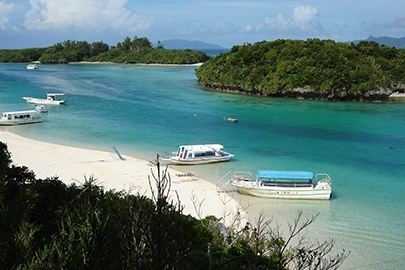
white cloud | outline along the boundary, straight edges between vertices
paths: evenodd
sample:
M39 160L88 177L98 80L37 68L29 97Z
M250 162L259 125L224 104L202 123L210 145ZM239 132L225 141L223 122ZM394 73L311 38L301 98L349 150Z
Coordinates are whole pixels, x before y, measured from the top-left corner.
M248 25L246 25L243 30L243 32L250 32L254 31L254 26L250 24Z
M181 29L180 34L186 36L193 35L194 33L194 29L190 29L186 30L182 30Z
M405 16L402 15L398 15L395 20L395 23L393 23L399 27L404 28L405 28Z
M299 6L295 8L293 14L293 21L298 23L301 24L305 24L303 25L310 23L314 19L318 12L318 11L316 8L308 6Z
M9 16L14 12L16 8L14 4L8 4L5 2L1 1L0 4L0 30L5 30L11 28L9 25Z
M405 28L405 16L401 15L397 15L394 20L390 21L380 21L362 22L362 24L366 30L378 30L395 29L399 29L404 30Z
M275 17L266 17L264 23L256 26L248 25L244 28L244 32L267 32L265 31L294 32L299 31L308 33L315 32L321 29L320 25L313 22L315 18L319 11L314 7L308 6L299 6L294 9L291 18L286 18L281 14L279 14Z
M127 0L37 0L30 0L31 8L27 13L23 26L29 30L45 30L49 29L63 31L74 28L77 29L87 29L91 28L95 31L101 31L106 29L134 31L148 28L153 21L149 17L138 15L125 7Z

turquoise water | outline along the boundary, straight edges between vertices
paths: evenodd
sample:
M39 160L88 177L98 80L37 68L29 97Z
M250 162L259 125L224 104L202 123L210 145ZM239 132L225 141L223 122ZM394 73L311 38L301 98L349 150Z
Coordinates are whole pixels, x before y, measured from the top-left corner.
M179 144L222 143L227 151L235 154L235 159L226 163L178 168L199 175L215 183L230 170L245 170L253 172L259 169L290 170L308 170L327 173L333 178L333 198L329 201L303 201L273 200L233 195L244 204L249 204L248 213L256 214L263 210L268 218L292 221L298 210L303 210L305 216L320 213L308 234L321 240L332 238L336 240L336 252L343 248L352 252L349 258L341 269L405 269L405 189L404 185L405 157L405 101L373 103L311 101L275 98L265 98L209 91L197 85L193 66L177 67L113 65L39 65L38 70L28 72L23 64L0 64L0 111L33 109L33 105L26 104L22 96L45 97L47 92L65 92L69 101L66 105L51 107L42 124L7 128L13 132L32 138L62 144L111 151L114 144L122 154L153 160L157 153L176 151ZM239 123L227 123L221 119L225 116L239 118Z

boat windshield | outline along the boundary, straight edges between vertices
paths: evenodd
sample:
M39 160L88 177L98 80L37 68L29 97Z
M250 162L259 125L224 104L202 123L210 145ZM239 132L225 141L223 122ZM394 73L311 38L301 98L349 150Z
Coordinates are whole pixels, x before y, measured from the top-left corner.
M215 156L215 152L211 151L205 151L203 152L199 151L195 151L194 154L195 157L200 157L211 156Z

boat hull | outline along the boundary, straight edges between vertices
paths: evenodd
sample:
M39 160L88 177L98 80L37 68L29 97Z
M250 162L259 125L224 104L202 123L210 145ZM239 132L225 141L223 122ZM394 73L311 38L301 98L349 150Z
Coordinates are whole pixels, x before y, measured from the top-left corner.
M61 105L65 103L65 101L63 100L54 100L42 99L27 97L23 97L23 99L25 99L27 103L34 104L51 105Z
M6 126L19 125L30 124L41 123L42 121L42 119L37 119L39 120L35 120L25 121L24 120L18 121L1 121L0 119L0 126Z
M290 199L303 199L322 200L326 200L330 199L332 191L331 189L319 189L310 187L308 188L293 188L271 187L265 187L249 186L232 182L231 181L232 186L236 187L238 189L239 193L252 196L264 198Z
M201 159L189 159L185 160L177 159L170 159L171 163L175 165L195 165L208 164L212 163L225 162L229 161L232 157L233 156L230 156L226 157L220 157Z
M20 125L33 124L40 123L42 122L42 118L38 118L40 119L23 120L0 120L0 126L13 126Z

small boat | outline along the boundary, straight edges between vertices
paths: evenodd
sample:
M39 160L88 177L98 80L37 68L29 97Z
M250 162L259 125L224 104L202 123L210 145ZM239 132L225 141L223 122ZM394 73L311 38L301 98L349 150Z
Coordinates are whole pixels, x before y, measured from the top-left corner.
M37 111L33 110L28 110L30 111L23 111L7 112L3 112L1 117L0 120L0 125L16 125L27 124L38 123L42 122L43 118Z
M223 117L223 120L227 122L231 122L234 123L238 122L238 119L229 117Z
M28 70L33 70L37 69L37 65L35 64L28 64L26 68Z
M162 160L169 161L175 165L195 165L213 163L220 162L229 161L234 155L227 152L223 151L223 146L219 144L203 144L201 145L183 145L179 146L178 151L172 153L171 157L162 157Z
M23 97L23 99L25 99L27 103L37 104L52 105L60 105L65 103L67 101L59 97L66 95L63 93L48 93L46 99L35 98L31 97Z
M40 104L36 104L38 105L35 105L35 110L40 113L46 113L48 112L48 108L44 105Z
M328 174L324 173L315 174L309 171L284 171L258 170L254 179L250 172L234 172L231 176L230 184L238 189L239 193L264 198L269 198L302 199L306 199L325 200L330 199L332 192L332 180Z

